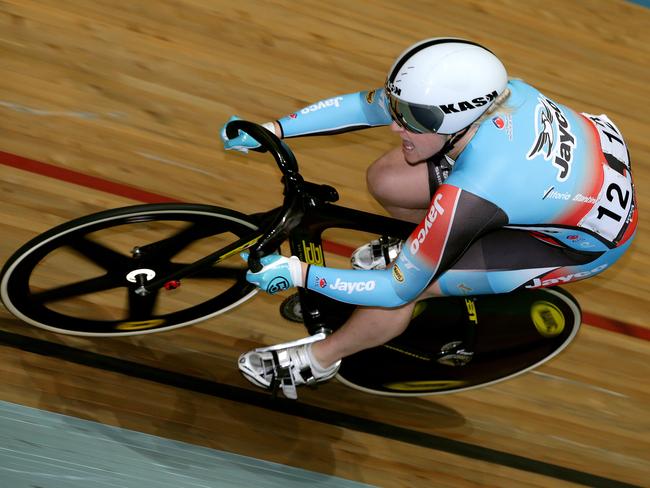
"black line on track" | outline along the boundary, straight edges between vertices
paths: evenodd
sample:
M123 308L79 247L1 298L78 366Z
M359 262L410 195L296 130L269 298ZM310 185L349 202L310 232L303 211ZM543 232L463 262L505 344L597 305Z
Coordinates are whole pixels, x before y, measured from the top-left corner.
M165 370L113 357L0 330L0 344L32 353L64 360L73 363L109 371L221 398L348 429L465 457L592 487L623 488L641 488L634 485L576 470L468 443L345 414L327 409L281 398L275 398L267 394Z

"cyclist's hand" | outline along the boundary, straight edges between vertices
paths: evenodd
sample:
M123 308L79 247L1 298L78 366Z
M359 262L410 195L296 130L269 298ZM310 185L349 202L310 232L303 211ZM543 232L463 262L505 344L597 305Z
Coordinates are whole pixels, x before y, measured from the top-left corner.
M261 257L261 263L264 267L258 272L253 272L249 270L246 275L246 279L251 283L256 285L269 294L274 294L296 286L303 286L302 266L300 261L295 255L289 258L276 254ZM246 261L248 261L248 253L243 252L240 256Z
M254 149L260 147L260 143L248 134L245 132L240 130L237 137L229 139L226 133L226 128L229 123L236 120L240 120L240 118L236 116L232 116L226 124L222 128L220 133L222 141L226 150L236 150L245 153L247 153L249 149Z

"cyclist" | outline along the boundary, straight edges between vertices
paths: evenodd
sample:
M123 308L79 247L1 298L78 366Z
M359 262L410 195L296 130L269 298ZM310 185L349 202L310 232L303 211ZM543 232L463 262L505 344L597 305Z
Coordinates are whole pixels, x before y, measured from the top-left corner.
M248 352L239 358L240 371L252 382L267 389L279 374L284 395L296 399L295 386L333 378L343 357L387 342L407 328L416 300L432 296L505 293L520 288L544 287L589 278L609 268L631 245L638 219L628 151L620 131L606 115L583 115L553 100L522 81L508 78L502 62L487 48L465 39L437 38L422 41L406 49L393 64L383 88L328 98L263 126L281 138L329 134L385 125L401 138L401 145L382 156L367 169L368 189L392 216L416 222L414 231L404 243L388 240L375 241L353 253L353 270L321 267L300 262L297 257L266 256L261 272L247 274L248 280L264 289L279 275L293 286L302 286L344 302L360 305L343 327L324 339L317 337ZM229 140L222 129L224 148L245 151L260 145L245 132Z

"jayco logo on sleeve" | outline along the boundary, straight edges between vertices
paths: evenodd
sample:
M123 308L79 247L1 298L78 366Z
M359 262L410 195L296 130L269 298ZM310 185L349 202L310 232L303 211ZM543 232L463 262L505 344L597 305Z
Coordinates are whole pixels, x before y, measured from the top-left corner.
M552 101L544 97L539 97L539 103L535 110L535 120L536 138L527 155L527 159L532 160L541 154L546 161L551 160L557 171L556 179L560 182L566 181L570 175L571 171L573 155L577 144L575 136L571 131L569 122L562 110Z
M369 292L375 289L377 283L373 280L362 282L347 282L337 278L335 282L329 285L330 289L347 292L349 294L356 292Z
M300 114L306 114L320 110L324 108L332 107L336 107L336 108L340 107L340 103L343 99L343 97L337 97L333 98L327 99L318 102L305 108L301 109Z

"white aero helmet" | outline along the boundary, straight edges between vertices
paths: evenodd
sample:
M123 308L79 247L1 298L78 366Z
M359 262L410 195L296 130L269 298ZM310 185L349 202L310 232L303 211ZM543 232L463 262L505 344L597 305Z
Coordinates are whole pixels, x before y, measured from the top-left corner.
M507 84L507 74L504 66L492 52L478 44L463 39L449 38L434 38L422 41L406 49L397 59L390 71L386 83L386 91L393 119L401 126L412 132L427 133L454 134L468 127L479 118L505 89Z

